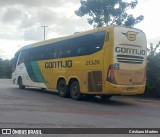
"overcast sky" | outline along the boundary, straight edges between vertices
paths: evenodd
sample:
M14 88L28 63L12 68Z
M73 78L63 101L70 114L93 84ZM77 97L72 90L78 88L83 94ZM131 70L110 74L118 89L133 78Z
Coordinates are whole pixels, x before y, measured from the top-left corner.
M43 40L43 29L41 26L45 25L49 27L46 28L46 39L54 38L62 36L69 35L73 34L74 32L78 32L87 30L92 29L92 26L88 24L86 16L81 18L82 17L77 17L73 12L78 9L80 5L80 0L0 0L0 58L7 59L12 58L15 52L21 47L25 45L30 44L34 42L41 41ZM144 15L144 20L139 24L135 26L135 27L143 30L146 34L148 42L157 43L160 39L160 19L159 15L160 11L159 8L160 4L160 0L137 0L140 2L135 9L129 12L136 16L140 15Z

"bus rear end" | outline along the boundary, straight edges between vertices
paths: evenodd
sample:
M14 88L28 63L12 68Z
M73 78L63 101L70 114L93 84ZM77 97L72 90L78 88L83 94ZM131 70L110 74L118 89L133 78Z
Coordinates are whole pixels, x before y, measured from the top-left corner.
M108 69L106 81L106 85L107 93L110 94L131 95L140 94L144 93L145 88L146 76L146 67L147 47L145 34L140 30L131 28L118 27L114 27L114 36L113 55L113 59L112 63L108 66Z

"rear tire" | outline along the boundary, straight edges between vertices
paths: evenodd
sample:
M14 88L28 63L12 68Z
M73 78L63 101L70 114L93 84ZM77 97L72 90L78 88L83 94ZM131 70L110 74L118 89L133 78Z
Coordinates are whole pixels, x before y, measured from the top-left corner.
M24 89L25 87L23 84L21 76L20 78L19 76L18 81L19 89Z
M60 80L58 83L58 90L59 96L64 97L68 97L69 95L69 93L65 80Z
M82 98L82 94L80 93L80 89L78 81L73 81L70 86L70 94L72 99L75 100L81 100Z

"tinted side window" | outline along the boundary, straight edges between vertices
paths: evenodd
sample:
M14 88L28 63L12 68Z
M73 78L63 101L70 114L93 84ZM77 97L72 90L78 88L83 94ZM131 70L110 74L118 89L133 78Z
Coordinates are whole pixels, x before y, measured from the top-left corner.
M74 46L72 42L70 41L72 40L66 40L60 43L58 51L59 55L58 57L61 58L66 57L70 57L74 56Z
M12 72L16 69L16 67L19 55L19 52L17 52L12 60L11 59Z
M87 43L86 41L87 45L86 44L88 51L87 53L90 54L94 53L100 50L101 49L102 49L104 43L105 35L105 31L101 31L101 32L94 33L89 35L86 39L87 39Z
M89 34L82 36L74 38L67 40L63 40L65 41L58 42L59 47L58 54L59 54L58 58L70 57L86 55L92 54L102 49L104 42L106 31L101 31L99 32L94 33L90 34Z
M56 43L53 43L43 46L44 50L43 48L44 56L43 60L44 59L53 59L58 57L58 53L59 45Z
M18 63L18 65L26 61L28 61L28 56L29 58L28 54L28 50L23 50L22 52L21 50L20 57Z
M103 46L106 33L106 31L101 31L94 33L85 35L70 39L61 41L60 42L52 43L45 45L29 49L28 48L29 54L29 60L32 61L50 59L62 58L69 57L80 56L92 54L102 49Z
M28 48L29 56L29 61L43 60L45 57L45 47L43 46L39 46L41 47L37 47L29 49Z
M106 31L101 31L99 32L98 32L86 35L79 37L73 39L73 44L77 50L77 52L76 50L77 56L87 55L92 54L102 49L104 42Z

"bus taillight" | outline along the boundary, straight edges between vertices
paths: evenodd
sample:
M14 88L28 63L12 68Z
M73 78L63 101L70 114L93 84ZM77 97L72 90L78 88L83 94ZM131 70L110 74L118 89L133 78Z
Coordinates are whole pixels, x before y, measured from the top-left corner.
M108 69L107 77L107 81L111 82L112 83L116 84L116 82L114 74L114 66L115 65L111 64Z

